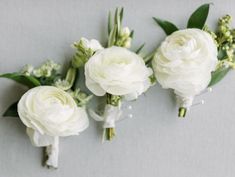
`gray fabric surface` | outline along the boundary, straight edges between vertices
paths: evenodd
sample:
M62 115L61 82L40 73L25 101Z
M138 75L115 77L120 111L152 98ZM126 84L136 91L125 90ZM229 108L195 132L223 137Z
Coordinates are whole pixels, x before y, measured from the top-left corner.
M222 82L214 88L213 92L197 97L197 100L205 99L205 105L192 108L186 119L182 120L177 118L177 110L173 95L170 90L164 90L158 85L153 87L136 102L132 102L134 119L128 119L117 125L117 136L113 142L101 144L101 124L91 120L89 128L79 136L70 137L61 139L60 147L59 170L49 170L41 166L42 158L42 149L33 147L25 133L25 128L18 118L0 118L0 177L110 177L233 177L235 173L235 108L235 83L234 72L230 72ZM190 14L201 4L208 1L170 0L122 0L118 1L102 0L98 1L86 0L42 0L38 1L22 0L0 0L0 73L18 71L25 63L37 65L49 58L61 63L67 64L74 52L70 45L81 37L96 38L104 43L106 39L106 26L108 10L113 10L118 6L125 6L124 24L135 30L134 49L145 41L147 44L146 52L151 51L165 36L161 29L151 20L152 16L168 19L183 28ZM10 104L20 98L24 91L23 87L8 80L0 79L0 114L4 111ZM208 23L211 27L215 26L216 21L220 16L228 13L235 17L235 1L229 0L222 1L215 0L209 16Z

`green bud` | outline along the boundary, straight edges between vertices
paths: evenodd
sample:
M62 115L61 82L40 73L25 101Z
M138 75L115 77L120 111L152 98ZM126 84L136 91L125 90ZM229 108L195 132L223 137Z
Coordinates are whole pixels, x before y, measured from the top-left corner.
M129 37L125 40L124 45L125 48L130 48L131 46L131 44L132 38Z

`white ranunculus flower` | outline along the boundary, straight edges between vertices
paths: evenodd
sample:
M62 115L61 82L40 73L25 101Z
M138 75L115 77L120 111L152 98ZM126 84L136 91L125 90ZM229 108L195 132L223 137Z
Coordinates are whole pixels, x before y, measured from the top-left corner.
M121 47L116 47L114 46L109 48L101 50L91 57L85 65L85 69L86 85L91 92L98 96L102 96L107 93L114 95L126 96L130 98L135 98L147 90L151 84L149 77L152 73L151 69L146 67L144 62L142 58L136 54L126 49Z
M89 123L88 119L87 114L84 108L77 107L76 103L70 95L64 91L55 87L51 86L39 86L31 89L23 95L18 104L18 113L20 118L25 125L29 128L31 128L43 135L56 136L63 136L76 135L88 127Z
M201 30L197 29L186 29L184 30L176 31L166 38L158 49L152 63L156 78L163 88L169 88L174 89L175 93L181 98L188 100L188 104L192 104L192 98L203 90L207 87L211 79L211 72L215 70L217 63L217 49L216 45L211 36L207 33Z

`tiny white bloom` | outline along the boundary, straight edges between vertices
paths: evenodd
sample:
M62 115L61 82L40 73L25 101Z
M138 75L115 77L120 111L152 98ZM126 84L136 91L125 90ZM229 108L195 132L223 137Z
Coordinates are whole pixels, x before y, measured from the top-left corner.
M60 71L61 66L53 61L51 60L49 60L43 64L38 68L34 70L33 69L33 74L37 77L50 77L52 73L52 71L56 71L56 73L59 69Z
M128 37L129 37L130 33L130 29L127 27L125 27L121 29L121 36Z
M35 68L31 65L28 64L24 66L20 72L20 73L24 74L22 75L30 76L34 69Z
M90 49L94 52L98 50L99 50L103 49L102 45L99 43L100 42L94 39L89 40L83 37L82 36L81 40L80 40L83 47L83 48L87 50L88 49Z
M55 82L55 87L59 88L63 90L68 90L70 88L70 84L67 80L63 80L59 79Z

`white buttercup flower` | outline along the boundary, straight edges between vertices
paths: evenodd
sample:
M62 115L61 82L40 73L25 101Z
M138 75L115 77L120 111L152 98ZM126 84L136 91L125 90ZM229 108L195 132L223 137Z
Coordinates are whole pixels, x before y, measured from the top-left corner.
M178 96L183 99L189 100L186 106L190 106L192 103L193 97L198 94L207 87L211 79L211 72L215 70L218 61L217 58L217 49L216 45L211 36L207 33L201 30L197 29L186 29L184 30L176 31L166 38L158 49L152 63L156 78L163 88L169 88L173 89Z
M18 113L20 118L25 125L29 128L31 128L37 131L41 134L45 134L51 136L63 136L76 135L80 132L87 128L89 123L86 112L84 108L77 107L76 103L70 95L64 91L55 87L51 86L39 86L31 89L23 95L18 104Z
M144 62L142 58L136 54L126 49L121 47L116 47L114 46L109 48L101 50L91 57L85 65L85 69L86 85L91 92L98 96L102 96L107 93L114 95L124 96L128 96L132 95L132 98L135 98L147 90L151 85L149 77L152 73L151 69L146 67Z

